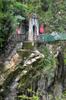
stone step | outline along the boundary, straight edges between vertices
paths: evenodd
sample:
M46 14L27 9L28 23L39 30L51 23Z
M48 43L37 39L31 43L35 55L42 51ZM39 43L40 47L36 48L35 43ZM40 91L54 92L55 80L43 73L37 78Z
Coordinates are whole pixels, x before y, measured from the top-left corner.
M22 58L27 57L30 55L31 51L30 49L26 50L28 49L21 49L17 51L17 52Z
M34 42L26 41L24 41L23 44L23 49L33 49L34 47Z

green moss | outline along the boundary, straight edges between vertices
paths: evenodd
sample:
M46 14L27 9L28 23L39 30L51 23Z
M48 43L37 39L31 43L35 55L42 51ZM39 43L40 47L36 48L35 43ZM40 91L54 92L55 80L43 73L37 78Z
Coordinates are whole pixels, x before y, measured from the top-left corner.
M24 57L28 57L29 56L31 51L26 49L21 49L17 51L18 53L22 58L23 60Z
M23 47L23 49L33 49L35 47L31 44L33 43L28 41L26 42L24 42Z

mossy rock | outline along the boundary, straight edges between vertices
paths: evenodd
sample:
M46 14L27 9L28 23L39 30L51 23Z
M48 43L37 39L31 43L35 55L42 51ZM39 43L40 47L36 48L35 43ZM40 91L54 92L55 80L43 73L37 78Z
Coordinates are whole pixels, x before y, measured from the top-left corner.
M23 49L21 49L17 51L18 53L22 58L27 57L30 55L31 51L32 50Z
M19 69L17 69L9 74L6 78L3 84L2 85L4 91L3 92L4 96L6 97L10 91L10 87L13 82L17 76L21 73L22 70L18 68Z
M23 44L23 49L33 49L34 47L33 43L34 45L34 43L29 41L25 41Z

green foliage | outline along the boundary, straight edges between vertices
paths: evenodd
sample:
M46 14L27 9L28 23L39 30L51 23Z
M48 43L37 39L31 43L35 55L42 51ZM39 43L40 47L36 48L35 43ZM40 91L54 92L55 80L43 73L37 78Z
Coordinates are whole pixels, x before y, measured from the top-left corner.
M42 58L38 63L37 65L42 71L43 69L44 73L48 74L52 72L50 71L53 71L56 67L56 61L53 54L51 53L48 47L44 46L45 47L40 47L40 50L44 55L45 56L43 60Z
M66 28L65 27L66 23L65 19L66 21L66 11L65 13L66 9L66 1L64 0L59 0L61 1L57 0L53 1L55 0L29 0L31 1L27 0L27 1L23 3L28 6L28 13L37 13L38 16L40 21L43 22L44 22L44 23L47 27L47 24L50 30L49 29L48 33L54 31L62 32L66 32Z
M48 30L47 28L48 32L47 30L48 33L54 31L62 32L66 32L66 20L65 22L66 18L66 2L65 0L61 1L63 0L60 1L56 0L58 1L50 0L0 0L0 33L3 34L4 34L4 38L0 37L1 38L5 41L7 40L5 38L9 36L9 34L13 32L18 25L22 22L23 19L24 21L24 17L29 17L27 16L31 13L36 13L38 15L40 22L44 22L45 25L48 26ZM2 41L0 45L4 43Z
M22 22L22 20L26 19L24 17L26 12L25 11L26 7L22 4L18 2L15 0L0 0L0 48L4 47L4 44L6 44L6 42L10 34L15 31L16 27Z
M64 91L62 96L62 100L65 100L66 98L66 91Z
M19 98L21 100L26 100L24 99L31 100L39 100L38 96L33 95L33 97L29 97L25 95L23 95L19 96Z

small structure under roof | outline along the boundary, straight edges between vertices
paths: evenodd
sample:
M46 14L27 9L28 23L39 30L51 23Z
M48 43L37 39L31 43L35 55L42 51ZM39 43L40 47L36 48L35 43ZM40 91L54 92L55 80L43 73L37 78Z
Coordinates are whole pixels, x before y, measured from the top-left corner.
M36 40L37 36L39 36L39 26L38 19L36 14L34 14L30 16L29 21L29 28L28 41L32 41L31 42Z

